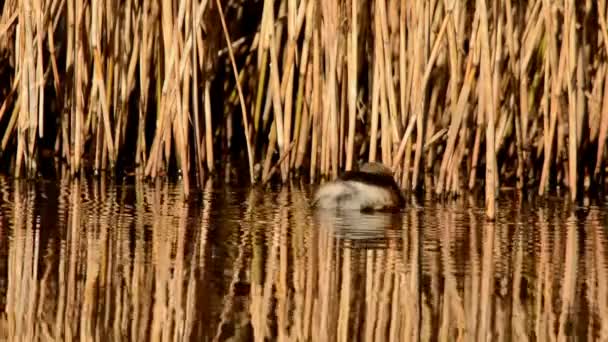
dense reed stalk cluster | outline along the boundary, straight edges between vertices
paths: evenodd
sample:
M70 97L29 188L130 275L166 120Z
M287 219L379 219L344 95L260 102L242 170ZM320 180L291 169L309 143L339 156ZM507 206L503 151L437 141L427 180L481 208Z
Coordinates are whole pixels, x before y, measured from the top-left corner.
M294 175L306 175L313 181L323 177L332 177L364 160L379 160L391 165L404 189L421 188L423 173L431 176L433 187L438 194L456 194L484 183L489 217L494 217L494 202L501 182L534 187L542 195L554 184L568 187L573 198L602 179L608 127L608 83L606 1L486 0L465 1L349 0L283 0L273 1L165 0L159 1L5 0L0 17L0 131L2 158L16 175L33 174L50 154L67 164L74 175L82 170L111 170L119 165L133 169L138 176L153 178L179 169L186 192L230 159L246 160L251 182L266 182L276 173L284 181Z

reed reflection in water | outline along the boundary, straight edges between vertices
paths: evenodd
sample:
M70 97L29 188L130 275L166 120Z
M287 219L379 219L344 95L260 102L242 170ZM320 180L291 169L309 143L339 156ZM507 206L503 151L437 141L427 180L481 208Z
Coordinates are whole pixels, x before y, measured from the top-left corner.
M139 184L125 186L90 180L28 183L0 177L0 325L0 338L14 340L252 341L275 340L322 341L399 341L426 340L490 341L529 340L608 340L608 273L605 204L574 207L560 199L526 199L514 194L499 202L497 222L489 223L484 220L483 202L467 197L443 203L430 198L421 202L411 199L403 213L383 214L312 212L308 207L310 189L297 186L274 191L207 185L198 200L184 201L180 186Z

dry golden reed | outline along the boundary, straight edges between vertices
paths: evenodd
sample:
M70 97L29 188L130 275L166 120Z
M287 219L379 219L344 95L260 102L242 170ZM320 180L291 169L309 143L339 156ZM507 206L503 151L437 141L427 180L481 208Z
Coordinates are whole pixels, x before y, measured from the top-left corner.
M379 160L391 166L404 189L420 189L423 175L431 175L437 194L457 194L484 184L488 217L493 218L500 183L535 188L542 195L554 184L568 187L573 200L593 184L603 182L608 116L608 86L606 1L502 1L310 0L245 1L179 0L150 1L4 0L0 18L0 123L1 149L14 174L31 174L39 168L39 146L52 150L76 174L84 168L109 171L126 159L138 176L154 178L178 170L187 195L193 183L202 186L206 175L225 163L230 150L246 163L250 182L268 181L275 172L284 182L294 175L333 177L365 160Z

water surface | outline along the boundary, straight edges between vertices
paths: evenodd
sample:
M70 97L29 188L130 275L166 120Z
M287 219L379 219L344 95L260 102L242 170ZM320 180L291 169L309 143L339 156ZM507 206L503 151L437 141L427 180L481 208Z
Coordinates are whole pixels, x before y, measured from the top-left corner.
M314 212L307 207L312 189L298 184L272 189L249 189L208 182L202 192L185 202L179 186L166 183L119 185L97 180L73 180L26 182L0 177L0 338L9 340L256 341L272 340L315 341L440 341L608 340L608 253L606 205L593 203L575 206L565 198L534 198L513 192L502 192L495 223L485 221L482 200L467 196L452 200L439 200L430 196L408 198L408 207L398 214Z

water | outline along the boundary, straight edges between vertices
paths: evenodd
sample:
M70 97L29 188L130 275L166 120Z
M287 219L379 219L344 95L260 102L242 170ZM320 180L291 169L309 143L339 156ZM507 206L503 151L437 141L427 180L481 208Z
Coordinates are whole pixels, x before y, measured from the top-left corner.
M422 341L601 340L608 339L608 253L606 205L590 203L577 207L560 197L541 199L503 191L495 223L484 220L482 200L468 196L442 201L427 195L424 200L408 199L408 207L401 214L336 214L309 210L310 187L297 185L273 190L239 188L207 183L202 193L184 202L179 186L168 184L117 185L93 180L27 183L0 177L0 339L20 340L249 341L275 340L340 341Z

